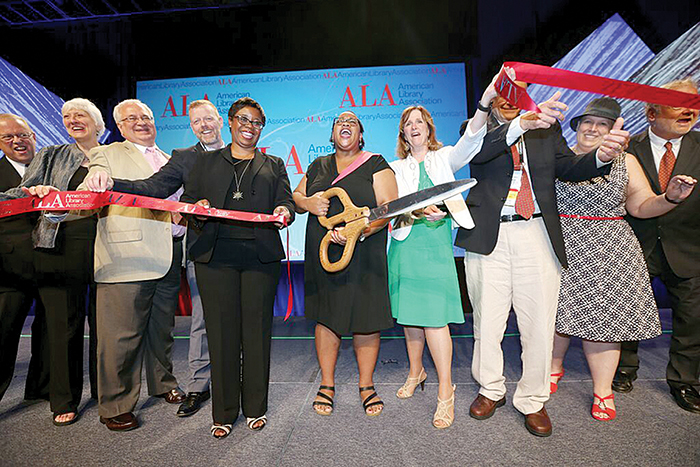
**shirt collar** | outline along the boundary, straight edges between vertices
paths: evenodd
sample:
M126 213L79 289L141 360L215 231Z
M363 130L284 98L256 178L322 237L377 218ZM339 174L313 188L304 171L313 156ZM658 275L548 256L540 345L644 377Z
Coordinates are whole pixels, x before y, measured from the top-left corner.
M683 136L674 139L668 140L657 135L649 128L648 132L651 144L658 147L664 147L666 142L671 142L674 148L679 146L683 137Z
M8 162L13 166L20 176L20 177L24 177L27 165L23 163L17 162L13 160L5 155L4 157L7 158Z

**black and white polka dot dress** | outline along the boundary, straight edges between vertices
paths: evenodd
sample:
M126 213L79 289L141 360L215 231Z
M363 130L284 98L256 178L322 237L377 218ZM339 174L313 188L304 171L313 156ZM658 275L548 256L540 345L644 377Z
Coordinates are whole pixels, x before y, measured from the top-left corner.
M654 300L647 268L640 245L629 224L623 219L628 175L624 158L617 158L613 164L609 175L588 181L575 183L556 181L556 191L558 204L569 266L562 273L556 324L557 332L593 341L613 342L648 339L658 336L661 332L658 310Z

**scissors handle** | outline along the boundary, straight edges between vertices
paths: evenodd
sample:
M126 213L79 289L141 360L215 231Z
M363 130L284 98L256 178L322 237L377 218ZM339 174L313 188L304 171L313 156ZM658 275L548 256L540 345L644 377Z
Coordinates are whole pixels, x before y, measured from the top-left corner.
M368 216L370 212L369 208L365 207L359 208L353 204L347 193L341 187L333 187L322 194L321 196L327 199L337 196L343 205L343 211L329 218L325 216L318 216L318 220L321 225L329 230L322 239L320 245L319 256L322 267L328 272L337 272L347 267L352 258L356 244L363 231L369 226ZM330 262L328 256L328 249L331 242L331 230L338 225L345 223L343 234L347 240L340 259L335 262Z

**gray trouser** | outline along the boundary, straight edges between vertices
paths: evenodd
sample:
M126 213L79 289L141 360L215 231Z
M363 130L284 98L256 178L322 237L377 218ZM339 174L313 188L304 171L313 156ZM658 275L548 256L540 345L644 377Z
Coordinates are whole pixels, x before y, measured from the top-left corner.
M202 303L196 281L194 262L187 260L187 278L191 295L192 311L188 358L189 367L191 374L187 387L187 392L203 392L209 390L211 374L208 344Z

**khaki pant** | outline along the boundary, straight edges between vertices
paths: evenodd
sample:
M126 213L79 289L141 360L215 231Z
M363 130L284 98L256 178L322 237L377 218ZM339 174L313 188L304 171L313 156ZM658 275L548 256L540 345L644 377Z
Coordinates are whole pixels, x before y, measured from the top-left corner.
M527 221L517 221L500 224L498 240L494 250L489 256L467 252L465 265L469 296L474 309L474 348L472 366L472 375L481 386L480 394L492 400L500 400L506 392L501 343L503 339L511 306L515 312L522 345L522 376L513 397L513 404L522 414L538 412L549 398L549 379L561 268L550 242L542 217Z

